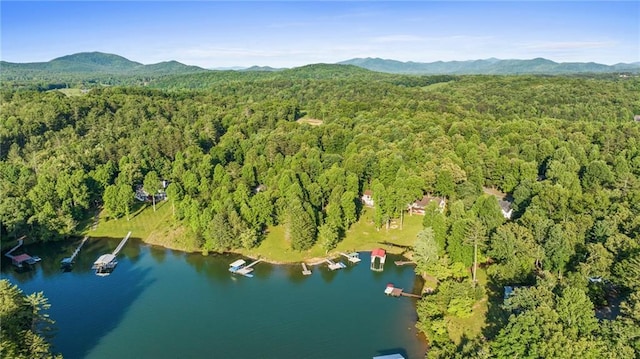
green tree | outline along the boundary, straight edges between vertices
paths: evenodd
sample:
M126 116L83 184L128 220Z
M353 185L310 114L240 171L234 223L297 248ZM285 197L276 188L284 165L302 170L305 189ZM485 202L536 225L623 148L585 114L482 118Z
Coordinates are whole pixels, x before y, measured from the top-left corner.
M172 206L172 213L175 218L175 205L176 201L181 201L184 195L183 190L179 183L175 182L170 182L166 190L168 198L171 200Z
M21 359L40 358L61 358L61 356L52 354L50 345L45 338L51 332L54 322L49 317L46 311L51 307L42 292L26 295L16 286L11 284L8 280L4 279L0 281L0 323L0 357Z
M316 238L316 223L309 210L303 206L302 202L298 199L295 198L290 201L288 208L288 219L287 224L289 237L291 241L291 245L292 249L300 251L311 248L315 242Z
M158 192L161 188L161 182L159 177L155 171L149 171L144 178L143 187L144 191L150 194L152 198L153 207L155 213L156 209L156 204L155 200Z
M439 248L437 243L436 243L434 231L431 227L427 227L418 233L415 245L414 246L414 259L416 263L416 273L419 275L428 272L437 264L439 257Z

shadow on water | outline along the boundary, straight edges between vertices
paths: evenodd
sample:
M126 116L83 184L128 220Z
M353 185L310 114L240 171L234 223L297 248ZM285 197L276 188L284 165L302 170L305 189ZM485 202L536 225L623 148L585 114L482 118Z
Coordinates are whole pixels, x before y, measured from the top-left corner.
M60 261L71 254L80 242L76 240L70 241L41 243L30 245L24 250L39 256L43 259L27 271L16 272L10 262L2 261L2 277L16 284L27 294L42 291L49 301L51 307L48 314L55 321L56 333L53 339L53 352L60 352L66 358L81 358L86 356L100 341L105 336L118 326L128 309L154 280L149 278L149 268L137 268L135 264L140 256L140 249L123 250L117 257L118 263L113 273L106 277L96 276L91 268L92 264L99 255L112 252L122 238L100 238L87 241L76 258L76 262L68 273L62 273ZM139 247L135 242L126 246Z
M140 269L130 268L126 271L122 268L116 268L114 272L126 272L122 275L127 276L126 285L117 281L121 278L115 278L115 273L108 277L97 279L104 280L100 289L96 287L96 291L86 298L92 302L93 306L78 306L74 310L73 316L81 322L83 318L91 318L92 326L82 326L82 339L74 340L71 345L64 345L69 348L63 355L67 358L78 358L85 357L101 340L105 336L115 329L125 316L129 308L147 287L156 280L148 278L149 269ZM101 310L94 310L94 306L101 306ZM110 295L116 291L119 295Z

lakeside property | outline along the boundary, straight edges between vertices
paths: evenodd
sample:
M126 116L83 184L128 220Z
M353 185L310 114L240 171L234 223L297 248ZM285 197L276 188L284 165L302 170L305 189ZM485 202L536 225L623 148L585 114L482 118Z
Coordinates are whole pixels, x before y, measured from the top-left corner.
M259 258L271 263L294 263L305 261L311 263L322 258L335 258L340 256L340 252L367 251L380 247L393 254L402 254L415 243L417 234L422 228L422 216L406 216L401 230L398 225L388 229L376 230L373 220L374 208L364 208L358 222L353 225L347 232L345 238L332 250L327 253L318 243L308 250L298 251L291 249L290 244L285 238L284 226L269 227L266 237L256 248L236 250L232 252L252 258ZM199 243L195 235L173 218L171 204L167 201L162 201L156 205L155 212L150 204L140 203L128 221L124 218L107 220L102 213L99 218L98 226L94 229L88 225L81 234L93 237L110 237L117 238L128 231L132 231L136 237L149 244L161 246L166 248L188 252L200 252Z

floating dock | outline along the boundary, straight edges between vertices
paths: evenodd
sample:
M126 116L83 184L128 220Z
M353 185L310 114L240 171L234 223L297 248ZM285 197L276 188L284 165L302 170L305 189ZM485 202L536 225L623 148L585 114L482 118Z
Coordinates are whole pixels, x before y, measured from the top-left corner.
M305 275L311 275L312 273L312 271L307 268L306 263L302 263L302 269L303 267L302 274Z
M75 259L84 244L85 244L89 237L85 236L79 245L70 257L67 257L63 259L62 258L61 265L63 268L70 268L73 264L75 261Z
M245 260L240 259L231 263L229 267L229 271L232 273L238 274L242 275L246 277L253 277L252 270L253 272L253 266L258 263L262 261L261 259L256 260L253 262L247 265Z
M361 260L359 257L359 253L357 252L353 252L348 254L340 252L341 255L345 257L352 263L357 263L361 261Z
M329 264L329 269L334 270L336 270L346 268L346 266L344 263L340 262L334 262L329 259L324 260Z
M127 235L123 239L116 248L111 254L104 254L99 257L93 264L92 269L96 270L96 275L101 276L107 276L113 271L117 264L116 257L117 255L125 245L131 234L130 230Z
M403 296L408 297L421 298L421 296L412 293L408 293L404 292L402 288L397 288L392 284L388 284L384 291L385 294L390 296L397 297Z

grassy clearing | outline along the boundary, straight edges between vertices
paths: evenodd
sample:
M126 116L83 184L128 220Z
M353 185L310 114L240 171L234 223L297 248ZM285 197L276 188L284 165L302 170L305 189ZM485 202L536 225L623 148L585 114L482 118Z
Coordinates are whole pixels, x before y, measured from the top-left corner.
M318 126L323 124L323 121L319 119L307 118L301 118L296 121L299 123L305 123L314 126Z
M139 238L148 243L162 246L173 249L177 249L187 251L199 251L199 247L195 238L186 228L173 219L171 202L164 201L157 204L155 213L151 204L143 203L139 203L136 205L129 221L125 218L107 220L104 212L100 213L100 217L97 227L93 230L89 225L81 234L88 235L92 237L104 237L117 238L124 237L128 231L132 231L132 237Z
M285 238L283 226L271 227L267 236L258 247L248 250L239 250L239 253L252 257L260 257L273 262L286 263L306 261L311 263L319 258L338 256L339 252L358 251L366 251L380 247L391 253L401 253L405 251L405 246L412 246L415 241L417 234L422 228L422 216L405 216L403 229L399 229L399 221L393 223L389 230L384 229L376 230L372 220L374 209L366 208L360 218L346 234L345 238L340 242L336 248L328 253L318 244L306 251L301 252L290 249L290 244Z
M435 91L443 89L445 87L449 86L449 83L447 82L439 82L441 83L437 83L422 87L422 90L425 91Z
M67 96L71 97L74 96L80 96L84 94L81 89L77 88L65 88L63 89L58 89L57 91L61 92Z

